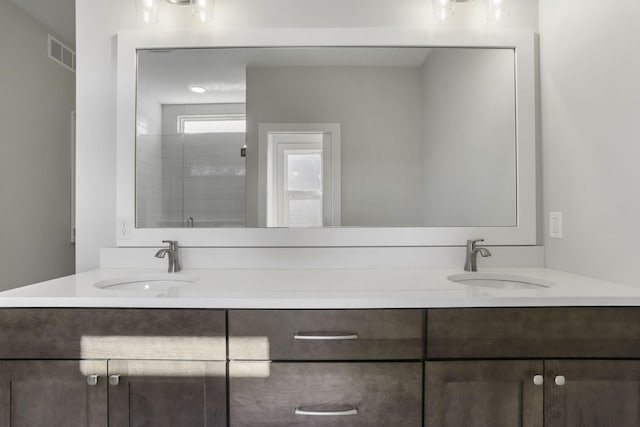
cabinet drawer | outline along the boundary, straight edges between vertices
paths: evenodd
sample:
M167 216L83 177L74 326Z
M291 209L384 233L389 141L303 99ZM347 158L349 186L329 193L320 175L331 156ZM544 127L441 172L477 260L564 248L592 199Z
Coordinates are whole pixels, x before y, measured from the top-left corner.
M421 425L422 397L422 366L419 362L371 363L324 363L230 362L230 414L231 426L268 426L279 427L288 425L339 426L389 426L400 427Z
M633 358L640 357L640 309L619 307L555 307L551 308L481 308L459 309L432 309L427 311L427 359L457 358Z
M423 333L423 310L234 310L229 312L229 358L240 360L392 360L421 359L423 351L422 339Z
M172 309L0 309L0 359L77 359L84 358L107 359L149 359L194 360L226 360L225 311Z

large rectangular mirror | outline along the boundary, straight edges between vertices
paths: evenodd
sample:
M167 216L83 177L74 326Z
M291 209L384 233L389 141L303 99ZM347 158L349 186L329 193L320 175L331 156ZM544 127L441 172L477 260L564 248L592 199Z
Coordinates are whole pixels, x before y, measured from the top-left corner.
M459 246L469 238L484 237L489 245L534 245L538 243L537 224L540 216L537 208L535 34L529 31L450 30L351 28L311 29L279 29L119 32L117 38L117 112L116 237L118 246L148 247L170 238L190 247L342 247Z
M135 223L137 228L356 227L516 227L518 220L516 57L514 48L416 47L253 47L249 48L137 49L135 200Z

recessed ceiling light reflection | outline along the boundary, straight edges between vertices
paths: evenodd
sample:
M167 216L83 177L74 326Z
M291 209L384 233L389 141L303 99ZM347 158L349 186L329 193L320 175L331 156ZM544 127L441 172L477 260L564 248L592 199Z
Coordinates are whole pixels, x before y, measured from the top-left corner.
M189 88L191 92L201 94L207 92L206 88L205 88L201 86L190 86Z

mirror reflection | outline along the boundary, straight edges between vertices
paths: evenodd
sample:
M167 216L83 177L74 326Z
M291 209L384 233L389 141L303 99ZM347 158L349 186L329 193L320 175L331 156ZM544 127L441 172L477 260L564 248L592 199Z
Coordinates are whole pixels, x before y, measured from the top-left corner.
M344 47L340 48L253 48L154 50L138 50L136 157L136 226L140 228L191 227L415 227L516 226L515 58L513 49L459 48Z

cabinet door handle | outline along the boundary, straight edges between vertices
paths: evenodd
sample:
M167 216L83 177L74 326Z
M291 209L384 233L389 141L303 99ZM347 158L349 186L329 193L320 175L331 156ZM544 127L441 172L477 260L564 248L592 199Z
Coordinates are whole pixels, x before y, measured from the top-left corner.
M328 333L320 332L298 332L294 334L294 340L317 340L321 341L323 340L327 341L340 340L356 340L359 338L357 333L353 332L326 332Z
M110 375L109 378L109 384L113 386L115 386L119 385L120 377L120 375Z
M294 411L295 415L314 416L343 416L358 415L358 409L354 407L348 408L349 409L331 411L331 410L322 411L316 410L304 409L300 407L296 407Z
M544 381L544 377L541 375L535 375L533 378L533 383L538 386L543 385Z
M99 375L93 374L86 376L87 383L89 386L93 386L97 385L99 377Z
M559 375L555 377L555 384L559 386L561 386L565 385L566 381L566 380L565 376Z

